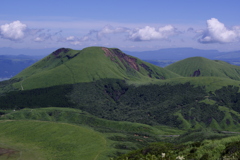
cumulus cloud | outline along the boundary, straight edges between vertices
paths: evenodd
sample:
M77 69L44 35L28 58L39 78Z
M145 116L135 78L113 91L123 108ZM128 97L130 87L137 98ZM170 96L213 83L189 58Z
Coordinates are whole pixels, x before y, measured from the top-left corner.
M214 18L210 18L212 19L207 20L207 29L203 32L202 33L201 37L199 40L200 43L226 43L235 42L239 40L240 36L240 27L238 26L233 27L230 29L229 29L222 23L217 20L219 19Z
M78 40L83 41L98 41L102 39L103 38L109 38L108 36L112 34L125 34L126 39L133 41L146 41L155 40L168 39L170 36L175 35L179 33L179 31L171 25L167 25L163 27L157 28L157 29L153 27L147 26L143 28L135 28L117 27L113 27L109 25L107 25L100 30L92 30L86 35L80 39Z
M13 41L20 41L27 37L28 37L35 42L42 42L50 39L54 39L52 38L61 32L62 31L55 32L55 33L49 30L43 29L36 29L28 28L27 25L19 21L14 21L11 23L5 24L0 26L0 37L4 39L7 39Z
M156 40L167 39L171 36L179 33L176 28L175 28L171 25L166 25L166 26L158 28L150 27L151 26L146 26L143 28L139 29L135 29L131 32L129 34L129 39L135 41L145 41Z
M14 21L14 22L7 24L1 25L0 28L0 34L2 38L16 41L19 40L20 40L25 37L25 32L27 29L27 25L22 23L19 21Z

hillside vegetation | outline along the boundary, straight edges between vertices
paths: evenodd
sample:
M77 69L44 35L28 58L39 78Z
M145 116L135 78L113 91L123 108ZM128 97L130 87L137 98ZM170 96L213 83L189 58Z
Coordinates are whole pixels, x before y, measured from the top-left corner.
M210 127L222 130L239 131L239 127L240 113L238 105L240 101L239 87L230 86L219 89L214 92L207 93L203 87L196 87L188 83L172 85L158 85L154 84L138 86L128 85L125 81L112 79L106 79L88 83L82 83L71 85L56 86L52 87L31 90L17 91L10 92L0 97L0 109L18 109L27 108L56 107L64 107L77 108L87 112L100 118L119 121L126 121L142 123L152 125L166 125L183 129L194 129L205 127Z
M166 160L164 159L173 160L184 160L182 159L191 160L189 159L196 160L215 160L219 159L228 160L236 160L240 158L240 136L238 135L239 136L230 137L217 140L216 139L212 140L208 140L178 144L164 143L162 142L154 143L139 150L133 151L127 154L114 159L115 160L140 160L138 159L147 160L151 159L156 160ZM204 131L204 134L212 134L212 132L210 131Z

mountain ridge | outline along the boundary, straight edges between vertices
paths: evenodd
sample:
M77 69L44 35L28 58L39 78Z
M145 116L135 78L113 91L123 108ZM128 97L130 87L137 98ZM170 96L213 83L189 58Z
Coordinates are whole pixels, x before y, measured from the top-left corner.
M127 55L120 50L115 48L95 47L89 47L82 50L78 50L66 49L62 48L55 51L46 57L24 70L12 79L21 79L15 86L17 88L22 88L21 85L24 85L26 89L46 87L53 85L71 84L83 82L89 82L104 78L113 78L126 80L131 81L137 81L141 82L150 81L158 79L166 79L180 76L170 71L160 67L158 67L134 57Z

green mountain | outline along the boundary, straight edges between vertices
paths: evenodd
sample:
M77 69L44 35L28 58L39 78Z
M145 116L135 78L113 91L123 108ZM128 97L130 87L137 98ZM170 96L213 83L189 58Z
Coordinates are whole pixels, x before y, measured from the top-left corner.
M69 157L77 155L71 148L79 149L85 144L73 145L75 137L79 139L78 133L84 135L89 133L89 141L92 135L99 135L99 145L94 144L82 148L92 147L96 154L90 155L90 159L104 159L125 153L129 150L138 149L152 142L161 141L173 141L165 137L168 134L178 135L190 130L200 130L200 132L191 132L187 133L175 142L186 142L196 135L203 135L196 140L215 139L226 137L221 131L227 131L231 133L240 131L240 117L239 68L222 61L214 61L199 57L190 58L171 65L165 68L161 68L142 61L134 57L126 55L118 49L99 47L91 47L81 50L59 49L23 71L16 76L9 80L0 82L0 123L2 122L0 141L6 140L6 144L12 145L14 149L22 145L25 151L32 147L44 148L33 152L37 155L45 151L50 156L64 154ZM61 135L68 134L66 131L73 133L63 137L62 141L57 140L53 127L62 128L58 130ZM30 135L32 130L39 124L37 137ZM204 131L205 128L212 128L214 132ZM27 129L20 130L26 125L31 126ZM38 121L52 121L47 123ZM14 145L21 140L21 144ZM198 153L192 157L199 157ZM41 139L42 135L48 138ZM26 151L26 156L30 155Z
M238 108L236 106L240 101L238 97L234 96L230 96L228 100L229 102L225 104L221 97L223 90L230 95L238 95L238 87L240 83L237 79L238 75L238 67L221 61L214 61L199 57L190 58L176 63L164 68L158 67L122 53L119 49L112 49L101 47L91 47L81 50L59 49L30 67L26 69L16 76L8 81L4 81L0 83L3 89L2 96L0 98L0 105L1 109L13 109L50 107L61 107L78 108L100 118L111 120L137 122L152 125L166 125L183 129L207 127L213 127L219 129L229 129L238 130L240 117ZM172 67L185 73L174 73L168 69ZM196 77L186 77L191 73ZM227 87L229 84L236 87ZM230 73L235 80L230 78ZM3 92L8 90L13 92Z
M31 66L24 70L13 78L21 80L13 86L20 89L28 89L48 87L53 86L67 84L72 84L84 82L90 82L106 78L120 79L130 81L137 83L146 82L150 82L157 79L165 79L172 78L180 76L176 74L163 68L158 67L134 57L125 54L118 49L113 49L102 47L91 47L81 50L75 50L62 48L57 50L48 56Z
M188 58L174 63L166 67L165 68L173 72L185 77L215 77L228 78L234 80L240 80L240 66L238 66L232 65L223 61L215 60L211 60L201 57L191 57L193 58Z

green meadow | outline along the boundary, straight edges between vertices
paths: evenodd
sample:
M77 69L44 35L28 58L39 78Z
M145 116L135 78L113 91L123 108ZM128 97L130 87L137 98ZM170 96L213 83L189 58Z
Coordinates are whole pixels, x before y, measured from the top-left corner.
M131 150L140 148L159 139L158 135L167 135L183 133L183 131L173 128L165 126L161 126L155 127L147 125L135 123L112 121L98 118L80 110L76 109L50 107L52 108L27 109L12 111L14 110L4 110L5 114L1 116L0 125L0 148L6 148L4 149L14 150L14 154L3 154L0 159L4 159L8 156L15 160L20 159L29 160L36 156L39 159L65 159L102 160L109 159L118 155L126 153Z
M103 135L88 128L64 123L60 123L37 121L31 121L27 120L23 121L2 120L0 123L0 147L12 149L16 151L14 154L8 154L0 156L0 159L3 159L9 156L13 159L19 160L46 159L66 160L67 159L84 159L88 160L99 159L103 159L101 154L106 150L106 140Z

